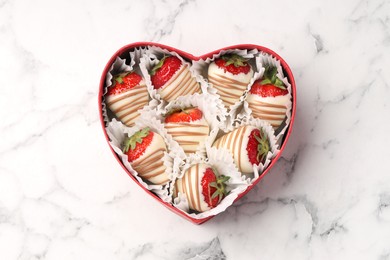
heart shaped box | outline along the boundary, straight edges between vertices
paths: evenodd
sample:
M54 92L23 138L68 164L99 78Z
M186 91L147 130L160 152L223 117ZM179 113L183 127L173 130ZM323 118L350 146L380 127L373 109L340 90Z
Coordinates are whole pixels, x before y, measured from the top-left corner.
M136 42L122 47L110 58L103 71L100 81L98 99L99 114L102 127L107 143L118 162L124 170L144 191L173 212L196 224L202 224L215 216L198 219L191 217L169 203L163 201L156 195L142 186L130 172L126 168L122 163L120 158L109 144L110 140L105 128L106 127L103 116L103 96L106 78L107 73L117 57L123 58L136 47L156 46L178 54L185 59L191 61L189 60L197 61L197 60L209 58L223 50L236 49L256 49L271 55L280 61L283 71L291 85L292 99L291 120L282 140L280 147L280 152L272 160L270 164L258 178L243 192L235 199L235 202L247 194L270 170L275 164L282 154L291 133L296 111L296 87L293 75L291 70L285 61L275 52L265 47L251 44L246 44L236 45L219 49L201 56L196 56L174 48L169 46L151 42Z

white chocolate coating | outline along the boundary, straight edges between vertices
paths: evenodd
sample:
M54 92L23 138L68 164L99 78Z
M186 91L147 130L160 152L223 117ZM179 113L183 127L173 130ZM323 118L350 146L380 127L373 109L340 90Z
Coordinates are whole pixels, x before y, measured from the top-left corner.
M209 65L208 72L208 78L209 82L213 84L213 87L217 89L217 93L220 95L221 99L226 107L229 107L233 105L238 101L245 91L250 81L253 76L253 69L251 68L248 74L241 73L236 75L229 72L225 72L224 69L220 68L213 62Z
M131 89L122 93L115 95L108 95L106 98L106 102L108 107L125 125L129 126L133 126L135 121L140 115L138 111L148 104L149 100L149 95L145 83L142 79L138 85Z
M253 166L250 162L246 148L249 140L250 133L256 128L252 126L242 126L229 133L224 135L214 142L213 147L220 148L224 148L228 150L231 154L237 167L242 173L247 174L253 172Z
M202 164L197 164L190 167L185 173L182 178L177 180L175 184L175 191L176 195L179 192L186 195L189 205L189 209L195 210L199 212L203 212L211 209L205 201L205 199L202 193L203 191L201 183L202 178L204 173L209 166Z
M201 89L199 84L192 75L187 65L182 64L179 69L166 84L157 90L157 92L161 97L162 99L169 102L176 99L177 97L182 96L191 95L195 93L200 93Z
M165 185L169 180L168 175L165 173L166 169L165 165L163 163L163 158L164 154L167 150L164 140L158 133L154 133L153 138L150 144L142 155L131 163L133 169L137 171L140 177L149 181L154 184Z
M203 117L199 120L190 122L172 123L166 123L165 127L167 131L172 137L183 149L186 154L193 153L197 151L198 147L203 145L209 133L210 129L208 123Z
M269 97L263 97L259 95L248 93L247 100L249 107L252 111L252 116L256 118L262 119L269 122L275 130L279 127L285 118L286 114L287 106L291 104L291 100L287 95L283 96Z

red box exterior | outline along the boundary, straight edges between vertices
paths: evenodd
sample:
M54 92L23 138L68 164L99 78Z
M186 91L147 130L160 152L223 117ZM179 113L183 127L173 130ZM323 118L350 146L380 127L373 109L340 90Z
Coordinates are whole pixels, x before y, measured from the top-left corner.
M281 64L291 85L292 93L292 111L290 124L284 136L284 140L281 146L280 151L270 164L258 179L234 200L237 201L251 190L270 170L280 157L286 145L292 131L296 110L296 86L292 71L284 60L275 52L265 47L251 44L243 44L226 47L197 57L193 55L166 45L150 42L138 42L126 45L119 49L109 60L104 69L100 80L98 97L99 115L103 131L108 145L110 140L105 129L105 125L103 117L102 105L103 99L103 92L105 84L105 80L109 69L117 57L122 55L127 52L136 47L156 46L162 48L178 53L181 56L189 60L197 60L204 59L218 53L223 50L232 49L256 49L272 55L281 62ZM122 163L119 156L115 152L109 145L110 148L115 157L124 170L138 185L159 202L175 213L196 224L202 224L215 216L211 216L206 218L198 219L193 218L168 203L164 202L156 195L151 192L141 185Z

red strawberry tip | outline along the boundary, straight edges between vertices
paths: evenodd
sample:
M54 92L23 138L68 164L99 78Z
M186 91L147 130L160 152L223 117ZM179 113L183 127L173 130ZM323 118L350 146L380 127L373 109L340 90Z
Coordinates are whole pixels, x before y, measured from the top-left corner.
M214 198L218 197L218 204L226 195L227 197L228 193L226 190L226 183L230 178L229 176L221 175L216 178L216 181L212 182L209 184L210 186L215 188L217 190L212 194L211 199L216 199Z
M127 153L130 149L133 150L135 149L137 143L141 144L144 138L149 135L150 129L151 128L147 127L143 129L142 129L135 133L130 137L126 139L125 140L123 144L123 153Z

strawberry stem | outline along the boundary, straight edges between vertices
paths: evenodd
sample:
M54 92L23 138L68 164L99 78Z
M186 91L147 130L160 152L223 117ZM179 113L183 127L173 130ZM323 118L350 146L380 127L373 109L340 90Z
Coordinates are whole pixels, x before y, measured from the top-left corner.
M115 83L114 81L115 85L116 83L121 84L123 83L123 78L127 76L127 75L133 73L131 72L124 72L126 73L122 73L115 76L114 79Z
M122 146L123 146L123 153L127 153L130 149L133 150L135 149L137 143L141 144L144 138L149 135L150 128L148 127L145 128L135 133L130 137L126 139L125 140Z
M226 187L226 183L230 178L229 176L221 175L219 176L218 176L215 182L211 182L208 186L216 188L216 191L212 194L211 199L218 197L218 204L227 194Z
M283 90L287 89L286 88L284 85L283 81L277 77L278 72L276 67L268 65L268 66L265 67L265 70L261 83L263 85L271 84Z
M152 75L153 76L163 65L165 61L165 59L169 56L165 56L165 53L163 57L156 65L155 65L150 73L150 75Z
M258 143L257 150L257 161L263 163L264 163L265 160L267 155L270 150L270 147L268 139L266 134L264 133L263 129L261 129L260 134L260 136L254 135L254 136Z
M247 62L249 59L244 58L236 54L226 54L221 57L225 62L225 66L228 66L232 64L236 67L238 67L247 66Z

